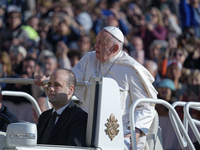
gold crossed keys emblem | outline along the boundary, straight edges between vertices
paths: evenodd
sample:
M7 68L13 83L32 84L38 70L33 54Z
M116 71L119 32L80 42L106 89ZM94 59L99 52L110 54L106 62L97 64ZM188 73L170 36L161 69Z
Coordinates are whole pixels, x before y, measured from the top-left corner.
M111 140L112 141L114 137L118 134L119 130L117 129L119 126L120 125L116 122L119 120L115 119L115 118L114 114L111 114L109 118L106 120L109 122L105 123L105 125L107 128L106 130L105 128L106 135L108 135Z

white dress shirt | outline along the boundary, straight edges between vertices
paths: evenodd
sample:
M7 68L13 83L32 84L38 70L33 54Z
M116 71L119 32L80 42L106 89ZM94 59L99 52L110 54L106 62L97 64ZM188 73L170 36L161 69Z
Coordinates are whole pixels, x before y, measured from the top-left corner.
M70 103L70 101L68 104L64 106L57 110L57 112L55 109L53 109L52 114L55 112L55 110L58 115L56 118L55 123L56 124L59 118L59 117L65 109Z

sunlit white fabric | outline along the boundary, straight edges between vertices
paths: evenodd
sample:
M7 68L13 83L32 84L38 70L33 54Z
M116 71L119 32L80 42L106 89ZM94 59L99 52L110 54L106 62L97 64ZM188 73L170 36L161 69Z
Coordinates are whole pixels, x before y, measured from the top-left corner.
M78 81L90 81L92 77L106 77L114 79L118 83L120 91L121 106L121 110L123 118L123 124L124 132L128 133L129 129L129 109L133 101L139 98L144 98L148 97L155 98L157 97L157 92L152 85L152 83L154 80L148 71L125 52L121 50L121 52L111 59L103 63L101 63L96 59L95 52L91 52L84 55L77 65L72 69L75 74ZM136 109L135 114L135 119L136 127L138 128L146 135L154 117L154 105L148 103L144 103L139 105ZM85 89L76 87L75 94L82 102L82 107L87 113L89 104L90 89ZM113 102L114 105L114 99Z

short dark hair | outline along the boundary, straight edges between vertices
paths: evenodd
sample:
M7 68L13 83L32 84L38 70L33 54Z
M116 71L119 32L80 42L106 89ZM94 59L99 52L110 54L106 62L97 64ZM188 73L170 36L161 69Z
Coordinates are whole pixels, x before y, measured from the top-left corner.
M75 88L76 84L76 78L75 74L71 71L73 70L68 69L64 69L68 72L68 86L73 85Z
M73 51L69 51L67 55L69 58L69 59L74 57L77 56L79 60L80 58L81 60L81 53L79 51L71 50Z
M67 75L67 80L66 83L67 81L67 86L73 85L75 88L76 84L76 77L74 73L73 74L72 70L65 68L59 68L55 70L55 72L61 70L63 70L67 72L68 76Z
M28 56L23 60L26 61L31 61L31 60L35 62L36 64L36 59L32 57Z

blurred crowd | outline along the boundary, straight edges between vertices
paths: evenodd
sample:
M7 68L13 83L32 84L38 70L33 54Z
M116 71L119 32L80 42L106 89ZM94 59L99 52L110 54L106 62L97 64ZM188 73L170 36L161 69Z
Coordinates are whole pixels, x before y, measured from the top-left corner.
M123 50L140 63L146 67L155 78L154 85L158 91L158 97L172 103L175 101L200 101L200 26L200 0L0 0L0 77L11 77L32 78L39 73L48 76L58 67L66 68L70 68L74 67L84 54L94 50L94 46L97 33L105 26L118 26L125 36L125 41ZM28 85L21 85L1 84L2 90L26 91L39 101L44 94L41 88ZM158 105L156 107L160 115L168 115L167 110ZM26 102L20 98L17 101L15 97L15 103L21 103ZM176 108L180 116L183 114L182 109ZM200 119L200 115L194 112L194 117ZM7 99L13 99L8 97Z

